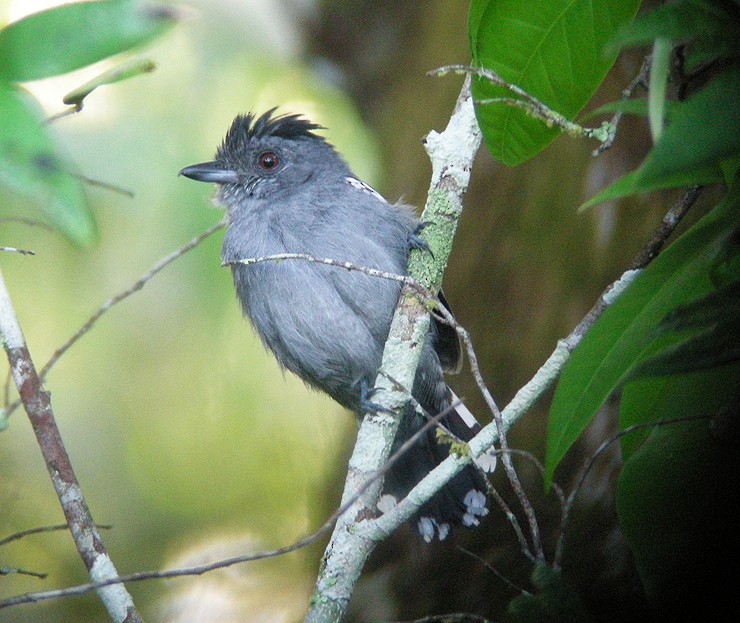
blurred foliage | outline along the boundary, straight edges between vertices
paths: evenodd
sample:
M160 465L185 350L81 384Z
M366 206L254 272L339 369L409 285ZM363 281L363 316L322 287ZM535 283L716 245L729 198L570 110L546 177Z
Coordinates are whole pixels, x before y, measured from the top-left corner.
M32 200L39 205L50 223L77 244L90 244L97 237L96 225L88 206L81 182L71 161L55 143L44 123L36 101L17 84L67 73L150 42L174 22L174 13L163 7L143 7L129 0L106 0L65 5L31 14L0 29L0 116L4 120L0 130L0 184ZM129 77L138 73L130 70L123 75Z

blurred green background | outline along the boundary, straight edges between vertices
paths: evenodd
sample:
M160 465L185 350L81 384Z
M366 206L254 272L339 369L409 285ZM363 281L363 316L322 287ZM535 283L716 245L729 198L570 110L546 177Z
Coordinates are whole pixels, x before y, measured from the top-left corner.
M440 65L467 62L467 3L453 0L420 3L318 0L169 2L182 9L182 21L141 54L156 60L157 71L92 93L82 113L55 121L52 131L86 177L132 190L133 199L93 185L87 191L100 227L99 244L82 252L52 232L16 223L0 222L0 244L35 250L35 257L3 253L0 262L31 352L38 367L108 298L129 286L154 263L223 217L210 203L212 189L175 176L183 166L210 159L235 114L278 106L283 112L302 112L328 128L327 135L359 175L390 199L423 205L430 173L420 140L431 128L443 129L460 86L460 78L431 79L424 72ZM220 232L158 274L144 289L113 309L57 364L47 383L62 434L96 521L114 525L103 537L120 573L182 565L288 544L320 525L337 502L355 428L354 417L279 370L239 313L228 270L219 267ZM638 163L648 146L641 123L627 120L617 145L598 160L589 155L595 145L562 138L525 166L506 170L480 152L444 288L458 318L471 331L485 376L501 406L506 403L589 308L602 288L621 272L662 215L666 200L632 199L578 216L579 203ZM311 591L322 549L320 544L302 552L193 579L130 585L136 603L149 621L290 621L300 619ZM355 621L468 609L496 613L511 591L452 545L426 547L405 530L377 552L352 602ZM60 523L63 518L25 415L18 409L0 439L0 537L31 527ZM0 565L49 573L46 581L18 575L0 577L0 597L83 582L87 579L68 533L31 536L0 549ZM607 569L601 584L593 554L581 569L587 597L612 609L632 606L607 584L618 576L628 594L635 575L621 541L614 542L609 488L595 487L585 497L583 544L604 540ZM107 617L94 595L0 611L0 621L104 621ZM493 512L488 527L459 537L487 559L521 558L500 514ZM112 64L105 63L61 77L27 84L49 115L62 111L62 95ZM513 444L542 455L545 410L542 406L514 430ZM640 54L620 59L591 107L613 98L639 70ZM0 24L57 3L0 0ZM0 191L0 216L35 216L35 206ZM451 382L474 410L487 417L468 374ZM519 560L506 573L527 575L527 564ZM542 489L535 475L524 468L536 497ZM543 522L552 516L544 500Z

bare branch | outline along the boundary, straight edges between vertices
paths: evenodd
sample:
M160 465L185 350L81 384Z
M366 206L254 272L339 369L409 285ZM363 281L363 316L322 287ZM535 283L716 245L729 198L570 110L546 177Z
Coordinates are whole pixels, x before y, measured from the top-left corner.
M98 180L76 173L71 173L71 175L87 185L99 187L130 198L135 198L135 193L131 190L111 183Z
M35 252L31 250L20 249L13 247L4 246L0 246L0 251L17 253L23 255L35 255Z
M0 271L0 332L16 385L33 429L77 549L93 581L115 577L117 573L112 561L108 555L91 515L56 424L49 395L44 389L28 350L3 278ZM98 590L98 594L113 622L135 623L142 620L123 584Z
M614 130L609 122L603 122L599 128L587 128L567 119L564 115L553 110L543 102L520 87L505 80L492 70L485 68L460 65L450 65L431 71L429 75L440 76L449 73L460 73L477 76L510 91L516 98L500 97L492 98L476 101L476 105L486 105L498 103L522 109L531 116L541 121L549 127L558 127L563 133L576 138L593 138L603 143L608 141Z
M11 567L0 567L0 576L17 574L18 575L25 575L35 577L41 579L45 579L49 575L45 573L32 571L19 568Z
M638 87L647 87L647 83L648 77L652 63L652 55L647 55L643 60L639 72L626 88L621 92L621 100L625 101L630 99ZM592 152L592 156L597 157L612 146L616 138L616 134L623 115L623 111L617 111L614 115L609 123L614 130L607 139Z
M692 186L685 191L676 203L674 203L664 217L659 226L634 259L630 268L635 269L645 268L659 253L667 240L688 211L694 204L702 192L704 187L700 186Z
M470 551L462 547L458 546L457 549L465 554L478 561L483 565L510 588L520 594L529 595L530 593L521 587L518 586L511 581L495 568L487 561L473 552Z
M443 133L432 132L425 138L425 146L432 162L432 177L422 220L431 224L422 232L434 251L434 257L412 251L407 272L433 292L439 288L462 207L462 197L467 187L473 158L481 141L469 89L467 78L447 127ZM340 621L345 612L355 584L368 557L376 542L387 534L377 530L371 538L364 528L371 524L381 489L380 484L370 489L338 519L325 555L306 619L306 623ZM404 283L392 322L381 365L383 371L407 387L411 387L430 320L429 310L416 295L410 296L410 286ZM401 416L392 417L385 413L366 414L361 424L345 483L343 501L353 497L359 485L367 480L367 474L375 471L387 461ZM380 374L376 380L382 406L400 415L407 402L407 396Z
M492 415L497 431L498 441L502 451L502 461L509 481L525 513L529 526L534 552L534 556L537 561L544 561L544 555L539 528L533 506L529 500L513 465L506 436L506 430L501 413L482 377L471 339L467 331L457 323L451 313L442 306L440 306L439 312L447 322L453 326L464 341L473 376L480 391ZM522 550L527 554L530 548L526 547Z
M4 538L0 539L0 546L2 546L19 539L32 535L57 531L67 530L68 528L67 524L60 524L56 525L44 526L25 530L14 533ZM112 526L104 525L98 525L98 529L110 529Z
M449 613L451 614L435 615L411 621L399 622L397 623L494 623L482 616L466 613Z
M644 266L633 263L634 268L630 268L617 280L608 286L588 313L567 337L559 340L556 348L528 383L523 386L500 414L500 421L505 432L528 411L531 407L556 381L572 352L599 317L621 294L639 274ZM428 474L398 505L382 516L363 527L369 538L382 538L378 535L389 533L415 513L424 501L428 499L456 474L466 462L488 451L500 440L496 420L486 426L468 443L471 457L454 458L449 457ZM670 210L637 259L644 257L649 262L655 255L647 250L660 248L698 195L689 190ZM687 196L693 197L693 201L687 201Z
M432 298L431 293L422 286L417 281L410 277L406 276L370 268L347 261L343 261L330 258L322 258L302 253L283 253L253 258L247 258L225 262L221 266L227 266L235 264L242 264L247 266L267 262L278 262L288 260L300 260L342 268L349 271L357 271L365 274L371 276L395 281L408 286L420 292L424 298L428 299Z

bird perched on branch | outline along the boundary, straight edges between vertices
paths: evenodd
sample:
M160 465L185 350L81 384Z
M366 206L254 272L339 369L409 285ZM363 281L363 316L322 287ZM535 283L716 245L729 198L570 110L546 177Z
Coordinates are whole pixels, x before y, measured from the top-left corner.
M341 156L315 131L323 128L299 115L274 116L274 109L257 118L250 114L236 117L213 161L186 167L179 173L191 179L218 184L216 200L227 210L228 230L223 241L222 262L231 266L236 292L243 308L266 347L274 354L280 364L361 417L372 407L370 388L377 374L400 290L400 282L310 261L265 262L246 266L240 260L278 254L297 253L340 261L400 275L406 274L410 246L419 244L417 218L407 206L390 204L368 185L356 178ZM488 512L485 479L474 465L468 465L421 509L414 521L424 540L445 539L452 524L475 525ZM442 372L459 370L461 359L459 339L454 329L433 316L431 329L425 342L412 391L415 400L432 416L449 408L453 399ZM394 465L385 477L384 491L399 500L449 454L449 445L438 440L433 427ZM481 427L458 406L441 419L441 425L466 442ZM402 418L394 446L394 450L424 425L425 419L409 403Z

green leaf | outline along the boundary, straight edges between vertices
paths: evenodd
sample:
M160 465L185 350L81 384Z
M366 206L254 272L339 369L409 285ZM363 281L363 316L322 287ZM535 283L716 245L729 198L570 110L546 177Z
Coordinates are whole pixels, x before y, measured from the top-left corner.
M470 49L474 50L478 49L478 36L481 31L481 25L488 7L492 0L475 0L470 3L468 21L468 30Z
M173 10L162 6L149 6L128 0L105 0L66 4L28 16L9 25L0 31L0 78L10 81L29 81L69 72L149 42L174 23L176 14Z
M736 158L740 155L740 108L737 104L740 99L740 71L736 68L721 74L704 88L686 101L672 106L670 121L663 133L638 170L624 176L583 204L580 209L586 209L604 201L632 194L648 192L664 188L717 182L724 180L720 163L726 160Z
M622 431L634 425L716 413L737 401L738 395L737 380L740 366L734 364L692 373L660 377L648 377L631 380L625 384L620 398L619 426ZM652 433L655 429L644 428L621 437L622 453L626 461Z
M156 67L153 61L146 59L135 59L112 68L104 72L70 92L63 97L63 103L69 105L73 105L81 108L83 100L93 91L100 86L116 83L144 73L152 72Z
M645 443L624 465L617 484L616 506L621 528L630 544L645 591L655 610L669 620L685 620L686 608L693 612L726 612L717 602L733 602L737 577L731 572L734 553L738 551L737 514L730 509L738 507L740 487L737 456L736 435L721 434L720 417L711 423L707 421L676 423L656 428ZM701 415L716 416L718 412L704 407L701 399L683 408L683 393L665 395L665 411L676 417ZM704 381L695 380L705 392L712 393L717 386L707 377ZM736 410L723 418L736 421L738 414ZM735 380L740 372L736 367Z
M22 90L0 81L0 116L4 120L0 125L0 184L19 194L29 198L38 204L50 223L77 245L91 244L98 237L94 219L88 207L81 183L70 172L72 165L60 154L43 122L42 112L34 99Z
M537 2L522 2L518 0L472 0L469 18L469 37L474 65L491 69L508 82L517 85L565 117L572 119L588 101L615 60L615 55L604 56L603 47L619 28L633 19L639 5L639 0L552 0ZM496 159L508 165L516 165L532 157L547 146L558 134L558 130L546 127L542 121L530 117L522 110L498 103L476 106L476 113L487 147ZM509 91L476 78L471 86L475 100L513 96Z
M736 274L733 282L710 294L686 305L678 307L665 316L658 326L657 334L690 330L705 330L725 320L740 317L740 275Z
M630 378L688 373L723 365L740 360L740 275L735 275L736 281L732 284L684 306L680 306L668 314L659 324L656 331L656 340L663 336L675 337L676 334L689 333L676 342L670 342L634 368L630 374Z
M648 184L642 179L642 173L640 169L627 174L587 201L578 208L579 211L584 211L594 206L604 202L636 194L641 194L669 188L677 188L692 185L707 185L723 181L722 171L716 166L708 165L691 171L677 173L652 182Z
M630 24L623 26L610 42L608 49L615 53L619 48L652 43L656 38L665 38L677 43L696 38L707 41L719 39L738 42L738 9L730 2L718 2L714 0L678 0L658 7L640 16Z
M625 380L633 367L654 353L662 344L653 339L660 319L679 306L700 298L715 289L710 274L720 249L730 241L738 224L740 192L736 184L725 199L653 261L634 281L616 302L602 314L573 353L563 371L554 396L549 417L545 466L547 484L562 458L604 402Z
M532 593L526 592L512 599L508 607L509 620L513 623L522 623L567 621L571 623L589 622L589 617L581 594L563 578L561 573L555 570L544 563L535 563L531 579L536 591Z

